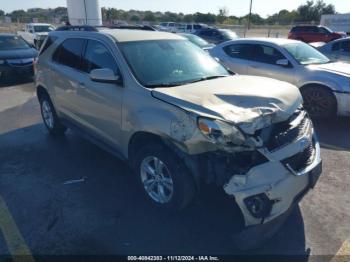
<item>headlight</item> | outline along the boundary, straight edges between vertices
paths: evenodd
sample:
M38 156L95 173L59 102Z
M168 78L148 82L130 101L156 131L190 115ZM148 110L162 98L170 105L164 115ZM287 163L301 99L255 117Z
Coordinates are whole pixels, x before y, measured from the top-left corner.
M232 125L222 121L205 118L198 118L198 127L202 134L208 138L212 142L216 144L222 145L224 146L232 144L237 145L243 145L245 142L245 137L240 130L236 127Z
M4 64L6 61L7 60L0 60L0 65Z

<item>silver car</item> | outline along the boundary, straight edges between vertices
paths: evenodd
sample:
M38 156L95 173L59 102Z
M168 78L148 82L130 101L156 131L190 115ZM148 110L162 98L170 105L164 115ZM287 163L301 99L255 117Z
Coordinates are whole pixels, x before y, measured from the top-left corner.
M198 192L202 182L215 184L223 189L239 206L243 214L246 226L265 224L279 220L289 211L316 182L321 173L320 149L311 120L303 109L301 95L296 87L287 83L267 78L231 75L227 70L207 53L180 36L171 33L131 30L112 30L100 29L92 32L68 31L50 33L41 51L36 66L36 84L43 120L50 134L63 135L68 127L77 130L90 140L128 162L136 175L141 189L149 200L163 208L180 209L188 205Z
M341 61L350 63L350 38L343 38L325 44L319 47L317 47L318 50L325 55L330 59L336 61Z
M221 63L234 72L240 74L262 76L273 78L291 83L299 88L304 98L304 106L311 115L315 117L328 117L337 115L350 116L350 64L336 62L332 62L325 56L309 45L296 40L265 38L257 39L245 39L235 40L223 43L210 50L210 54L221 61Z

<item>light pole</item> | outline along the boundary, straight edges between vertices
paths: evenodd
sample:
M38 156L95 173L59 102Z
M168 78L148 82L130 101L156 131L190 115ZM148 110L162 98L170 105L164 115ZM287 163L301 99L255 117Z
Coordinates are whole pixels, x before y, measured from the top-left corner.
M248 30L250 30L251 20L252 6L252 4L253 0L250 0L250 9L248 19Z

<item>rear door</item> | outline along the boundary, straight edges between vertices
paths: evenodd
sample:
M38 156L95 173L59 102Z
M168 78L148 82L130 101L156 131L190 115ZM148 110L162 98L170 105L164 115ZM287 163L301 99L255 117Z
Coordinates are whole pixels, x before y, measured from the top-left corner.
M81 38L70 38L63 41L54 52L52 57L51 74L52 83L48 83L53 85L55 94L55 101L57 104L57 108L68 118L80 123L82 122L80 115L81 109L79 106L79 98L78 94L80 86L79 85L79 81L84 74L82 71L82 54L86 41Z
M231 44L224 46L222 50L223 54L218 56L220 57L219 58L222 64L223 64L228 68L235 73L240 74L248 74L248 66L251 62L252 58L251 55L253 51L253 45L249 44L241 43L237 43L235 44Z
M89 129L90 130L105 142L111 143L118 148L121 135L121 117L124 88L122 84L97 82L91 80L89 73L95 69L109 68L117 75L121 76L116 56L114 54L113 50L109 47L108 43L101 42L100 40L88 40L83 57L83 70L85 73L80 82L80 88L78 92L79 98L79 107L81 111L81 117L84 121Z

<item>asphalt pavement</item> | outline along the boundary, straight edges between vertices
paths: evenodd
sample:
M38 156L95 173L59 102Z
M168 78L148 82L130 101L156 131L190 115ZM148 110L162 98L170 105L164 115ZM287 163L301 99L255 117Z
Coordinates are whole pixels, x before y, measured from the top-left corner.
M345 118L317 122L315 125L322 145L323 173L315 189L309 192L299 206L294 209L291 215L276 235L257 249L246 252L239 251L232 240L232 235L242 230L243 220L238 209L222 190L213 186L204 186L193 205L180 213L172 213L160 212L145 201L137 185L135 176L125 163L85 140L71 130L62 138L56 139L49 136L42 123L33 83L15 83L0 86L0 199L4 201L0 208L0 250L0 254L10 254L18 249L18 240L22 245L20 249L35 255L88 254L179 254L278 254L301 255L322 255L328 259L336 254L350 236L350 120ZM5 225L12 222L20 237L10 231Z

